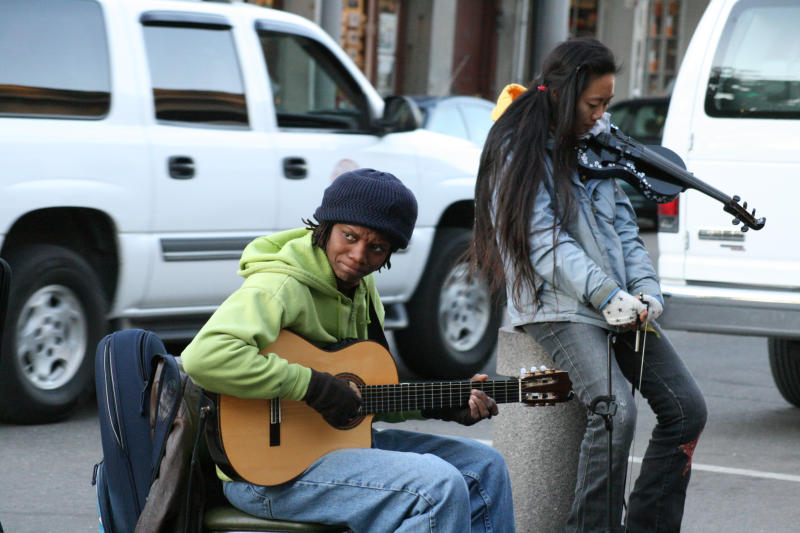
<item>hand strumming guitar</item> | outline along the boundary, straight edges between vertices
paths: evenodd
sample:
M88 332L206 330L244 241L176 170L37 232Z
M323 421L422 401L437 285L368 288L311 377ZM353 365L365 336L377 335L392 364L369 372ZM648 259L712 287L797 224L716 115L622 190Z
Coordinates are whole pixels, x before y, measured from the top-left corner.
M357 388L349 382L324 372L318 372L312 368L312 374L304 401L311 407L320 413L328 424L334 427L342 427L358 416L362 400Z
M440 419L446 421L454 421L466 426L472 425L485 418L491 418L491 416L498 414L498 408L495 400L482 391L472 388L469 400L468 406L444 407L438 408L422 409L422 415L426 418L431 418ZM484 374L476 374L470 381L484 381L488 379L488 375Z

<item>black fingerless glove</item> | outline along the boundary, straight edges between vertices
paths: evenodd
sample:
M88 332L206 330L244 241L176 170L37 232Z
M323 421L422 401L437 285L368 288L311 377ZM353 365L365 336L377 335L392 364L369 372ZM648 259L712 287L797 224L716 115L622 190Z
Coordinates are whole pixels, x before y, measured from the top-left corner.
M340 427L345 426L359 415L359 409L361 405L361 398L351 387L348 381L336 377L328 373L318 372L312 368L312 374L304 401L311 407L320 413L328 424L334 427Z
M470 426L481 420L473 418L469 407L442 407L440 408L430 408L421 410L423 417L439 419L445 421L454 421L462 425Z

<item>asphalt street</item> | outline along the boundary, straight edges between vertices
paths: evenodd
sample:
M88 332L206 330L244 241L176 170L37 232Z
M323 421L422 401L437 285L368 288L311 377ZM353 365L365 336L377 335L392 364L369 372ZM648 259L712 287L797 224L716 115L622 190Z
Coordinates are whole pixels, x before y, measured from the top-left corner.
M776 390L770 374L765 339L668 331L669 336L703 389L709 408L709 421L696 450L683 525L684 532L771 533L800 531L800 410L786 403ZM0 426L0 521L7 533L73 533L98 531L95 494L91 482L93 465L102 457L96 407L88 404L66 422L37 426ZM406 429L473 437L491 444L493 438L492 423L489 419L469 428L450 423L430 421L403 423ZM634 476L654 422L654 417L645 402L640 403L632 467ZM483 371L494 375L495 363L493 359ZM414 378L400 365L402 379ZM654 246L653 234L645 236L649 246Z

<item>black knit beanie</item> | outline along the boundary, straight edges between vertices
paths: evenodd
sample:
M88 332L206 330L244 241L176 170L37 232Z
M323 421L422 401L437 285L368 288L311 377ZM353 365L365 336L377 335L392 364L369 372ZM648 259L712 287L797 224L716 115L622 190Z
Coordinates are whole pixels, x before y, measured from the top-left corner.
M328 221L336 223L348 223L367 227L384 235L391 241L393 251L407 246L412 234L417 216L417 202L411 190L404 186L402 182L392 174L367 168L362 168L340 174L324 192L322 203L315 211L314 216L318 221Z

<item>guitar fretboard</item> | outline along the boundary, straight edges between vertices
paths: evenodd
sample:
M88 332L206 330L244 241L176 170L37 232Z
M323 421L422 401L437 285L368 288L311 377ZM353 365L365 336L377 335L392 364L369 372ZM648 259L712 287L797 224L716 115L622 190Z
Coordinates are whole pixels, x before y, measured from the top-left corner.
M361 410L363 414L372 414L416 410L445 407L467 406L472 389L481 390L491 397L498 403L506 403L520 401L520 382L516 379L490 381L458 381L436 382L405 383L386 385L369 385L360 387L362 398Z

